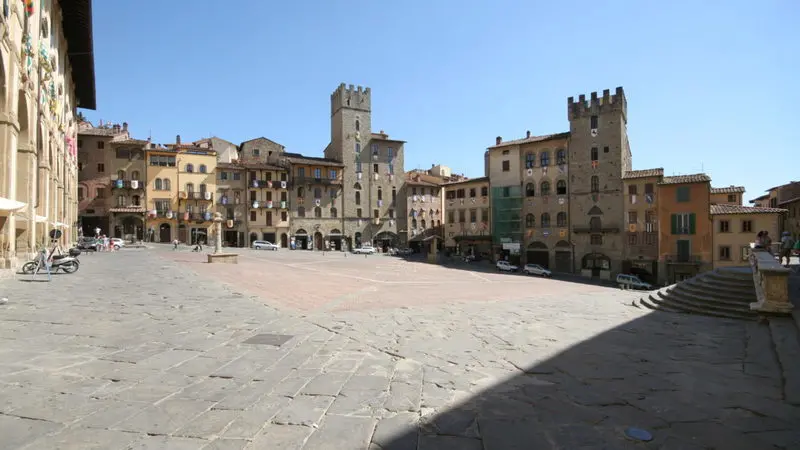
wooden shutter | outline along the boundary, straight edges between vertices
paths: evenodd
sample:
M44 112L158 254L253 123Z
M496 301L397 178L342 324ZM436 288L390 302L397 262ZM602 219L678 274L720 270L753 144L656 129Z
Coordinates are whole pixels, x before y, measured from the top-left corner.
M678 234L678 218L677 214L671 214L671 234L675 235Z
M690 213L689 216L689 234L694 235L696 230L696 218L695 213Z

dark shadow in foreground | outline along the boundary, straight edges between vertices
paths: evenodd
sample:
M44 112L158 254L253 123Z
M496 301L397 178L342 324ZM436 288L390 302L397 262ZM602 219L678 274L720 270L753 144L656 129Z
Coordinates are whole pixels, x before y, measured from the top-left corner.
M416 426L408 426L416 415L409 412L378 422L371 450L397 450L632 449L693 449L756 450L776 448L800 448L800 409L783 401L783 380L768 324L655 312L600 334L546 359L535 354L537 347L522 356L510 346L499 356L521 369L520 374L492 387L476 393L456 406L426 417ZM422 410L440 405L430 393L455 388L442 381L441 368L425 367L421 403ZM625 437L630 427L645 430L653 436L649 443ZM445 366L455 377L470 370L462 365ZM565 317L564 328L569 329L569 319Z

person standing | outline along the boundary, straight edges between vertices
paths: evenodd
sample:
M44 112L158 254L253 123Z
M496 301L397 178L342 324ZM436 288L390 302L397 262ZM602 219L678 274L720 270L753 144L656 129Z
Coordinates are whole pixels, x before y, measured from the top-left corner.
M781 246L780 263L783 264L783 259L786 259L785 267L789 267L791 259L792 251L795 245L795 241L787 230L782 233Z
M768 233L769 232L765 230L764 232L763 230L762 240L762 244L765 249L772 255L773 254L772 247L772 240Z

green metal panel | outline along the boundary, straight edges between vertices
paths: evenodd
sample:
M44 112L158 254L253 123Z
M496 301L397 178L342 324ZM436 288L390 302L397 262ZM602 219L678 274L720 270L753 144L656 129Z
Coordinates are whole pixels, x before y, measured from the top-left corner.
M492 216L492 234L494 243L499 244L505 240L509 240L512 242L521 242L523 233L522 230L522 214L523 198L521 186L506 186L504 187L493 187L491 194Z

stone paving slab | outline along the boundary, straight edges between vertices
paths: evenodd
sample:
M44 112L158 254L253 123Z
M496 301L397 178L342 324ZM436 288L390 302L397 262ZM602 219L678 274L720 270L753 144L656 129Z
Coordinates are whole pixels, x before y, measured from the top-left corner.
M596 286L491 273L475 273L382 257L355 258L297 252L247 253L238 266L201 264L202 255L156 248L86 256L78 274L54 276L52 283L0 282L0 294L11 299L0 311L0 448L243 449L367 449L660 448L799 448L800 411L784 399L784 381L769 325L651 312L629 306L636 294ZM631 426L646 428L655 438L645 446L626 439L622 431ZM292 336L281 346L244 343L264 333ZM115 285L92 283L96 279L115 279ZM278 283L264 281L264 267ZM435 289L425 284L429 279L441 282Z

